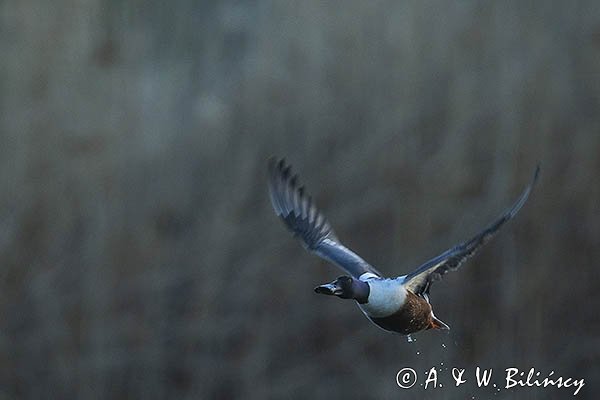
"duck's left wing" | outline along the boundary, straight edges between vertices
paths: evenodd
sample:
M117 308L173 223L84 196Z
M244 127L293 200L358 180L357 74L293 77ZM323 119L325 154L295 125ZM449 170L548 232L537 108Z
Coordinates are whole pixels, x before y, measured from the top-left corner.
M341 244L328 221L316 207L310 197L304 193L304 188L299 186L297 176L292 174L290 166L286 165L284 160L276 161L273 157L269 162L268 168L269 174L269 191L272 205L276 213L283 221L289 230L301 239L306 248L310 251L342 268L354 277L358 278L367 273L377 276L381 276L377 270L355 253Z
M432 282L439 279L449 271L455 270L462 265L462 263L472 256L486 243L492 238L505 223L514 217L516 213L520 210L526 201L539 175L539 164L536 168L532 181L523 192L516 202L501 216L490 225L470 239L453 247L436 257L428 261L406 276L404 282L404 286L413 293L422 295L423 294L427 295Z

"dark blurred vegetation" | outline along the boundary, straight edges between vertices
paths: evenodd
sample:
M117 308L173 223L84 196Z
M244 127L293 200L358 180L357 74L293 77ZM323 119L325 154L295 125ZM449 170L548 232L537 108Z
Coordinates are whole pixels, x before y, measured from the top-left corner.
M487 398L491 393L467 384L455 389L446 372L444 389L403 391L394 384L397 370L407 366L423 371L434 365L496 368L496 373L513 366L587 379L579 398L597 398L600 368L599 276L600 236L600 2L596 1L341 1L53 1L7 0L0 3L0 398L122 399L409 398ZM412 343L374 328L352 303L313 294L313 287L342 273L304 251L273 215L266 195L265 168L271 154L288 157L345 243L388 275L402 274L483 227L511 203L529 180L537 161L543 166L540 182L525 208L477 257L433 287L432 299L438 317L452 325L451 333L424 332ZM573 391L524 389L498 392L493 398L568 398Z

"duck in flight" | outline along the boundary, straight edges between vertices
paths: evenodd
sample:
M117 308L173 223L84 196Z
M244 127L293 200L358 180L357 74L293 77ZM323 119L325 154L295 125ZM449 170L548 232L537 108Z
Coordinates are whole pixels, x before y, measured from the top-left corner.
M470 239L451 248L421 265L409 274L393 278L386 278L367 262L340 242L329 223L300 185L297 176L292 174L290 166L286 165L285 160L278 161L272 157L268 165L268 183L271 202L276 214L281 218L288 229L301 239L306 249L335 264L349 274L340 277L330 283L320 285L315 288L316 293L336 296L343 299L354 299L367 318L384 330L407 335L427 329L449 329L448 325L443 322L434 315L429 299L431 284L449 271L456 270L479 249L493 237L506 222L513 218L525 203L539 175L539 164L536 169L532 180L514 204L503 214L491 224Z

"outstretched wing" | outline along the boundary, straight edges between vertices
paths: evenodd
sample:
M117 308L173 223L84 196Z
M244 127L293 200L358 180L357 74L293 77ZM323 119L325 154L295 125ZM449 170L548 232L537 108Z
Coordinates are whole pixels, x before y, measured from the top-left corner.
M522 208L538 178L539 172L539 164L535 171L534 176L531 182L511 208L489 226L469 240L459 244L436 257L428 261L406 276L404 281L404 285L407 289L416 294L428 294L430 286L432 282L439 279L449 271L457 269L466 260L472 256L486 243L491 239L506 222L513 218L518 211Z
M299 186L297 176L291 174L291 167L286 165L284 160L277 161L272 157L268 163L269 179L269 190L272 205L276 213L296 236L302 239L303 243L308 250L337 265L356 278L366 273L370 273L379 276L381 275L375 269L356 254L340 243L327 220L315 206L311 197L304 193L304 188Z

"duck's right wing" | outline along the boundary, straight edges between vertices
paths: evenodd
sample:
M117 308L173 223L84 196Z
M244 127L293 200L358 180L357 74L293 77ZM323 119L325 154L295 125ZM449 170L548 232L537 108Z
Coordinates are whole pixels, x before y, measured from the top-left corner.
M513 205L503 214L491 224L470 239L453 247L436 257L428 261L411 273L406 276L404 282L404 286L413 293L421 295L423 294L427 295L432 282L439 279L449 271L458 269L466 260L472 256L485 244L494 237L501 227L507 222L513 218L526 202L530 193L538 178L540 169L538 165L534 173L533 179Z
M291 167L286 165L283 159L279 161L271 157L268 166L269 178L268 182L271 202L276 213L283 221L289 230L302 239L303 243L308 250L333 263L340 267L357 279L367 273L371 274L364 276L382 276L379 272L355 253L341 244L327 220L315 206L310 196L304 194L304 188L299 186L297 176L291 174Z

